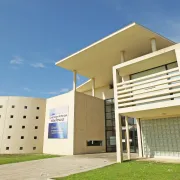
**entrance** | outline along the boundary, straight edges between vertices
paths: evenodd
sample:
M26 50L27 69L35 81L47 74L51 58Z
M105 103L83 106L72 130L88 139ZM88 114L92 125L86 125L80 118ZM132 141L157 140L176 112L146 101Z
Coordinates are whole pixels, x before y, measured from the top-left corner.
M115 120L114 103L114 99L106 99L105 102L105 127L106 145L106 152L116 152L116 139L115 124ZM136 153L138 148L137 139L137 130L134 118L130 118L128 119L129 127L130 147L130 149L132 153ZM126 152L126 134L125 121L125 117L122 116L121 118L122 128L122 135L123 151Z

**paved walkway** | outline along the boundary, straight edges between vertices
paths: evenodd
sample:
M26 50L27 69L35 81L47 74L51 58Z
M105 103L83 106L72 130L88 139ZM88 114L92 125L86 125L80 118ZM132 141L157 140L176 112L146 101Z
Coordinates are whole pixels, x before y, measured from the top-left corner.
M12 164L0 165L0 180L46 180L49 178L66 176L72 174L90 170L106 166L112 164L116 162L115 153L104 153L100 154L81 155L71 156L67 156L55 158L45 159L26 162L16 163Z

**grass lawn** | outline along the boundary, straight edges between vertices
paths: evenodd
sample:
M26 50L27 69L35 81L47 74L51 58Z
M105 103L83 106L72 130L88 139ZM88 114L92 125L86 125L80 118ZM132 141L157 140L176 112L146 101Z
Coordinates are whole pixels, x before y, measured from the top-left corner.
M129 162L125 162L121 164L116 164L105 167L87 172L77 174L62 178L54 178L57 180L180 180L180 164L167 164L151 162L143 162L131 161Z
M18 154L20 155L0 155L0 165L5 164L20 162L35 160L49 158L58 157L57 155L53 155L41 154L20 154L22 155Z

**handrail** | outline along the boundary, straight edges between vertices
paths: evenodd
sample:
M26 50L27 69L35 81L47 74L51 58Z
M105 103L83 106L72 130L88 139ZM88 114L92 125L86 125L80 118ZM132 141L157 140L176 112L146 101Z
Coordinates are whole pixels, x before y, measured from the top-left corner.
M153 92L160 90L166 89L169 88L173 88L179 86L180 86L180 83L175 83L177 84L172 84L168 85L167 83L167 86L161 86L154 89L150 89L145 91L144 93L144 91L138 92L133 92L131 89L131 93L120 95L118 95L118 99L130 96L138 95L146 93Z
M137 90L147 88L151 86L154 86L166 84L178 81L180 80L180 75L179 73L178 78L174 79L167 79L167 81L165 77L165 80L156 82L151 84L147 84L142 87L143 86L136 86L138 87L135 86L134 88L121 91L119 94L124 94L128 92Z
M180 97L180 94L176 94L174 95L170 95L161 97L155 98L144 100L142 100L134 102L122 104L118 105L119 109L121 107L133 105L144 103L147 103L160 100L169 99L173 98Z
M135 79L127 81L121 82L122 83L117 83L117 86L124 85L128 83L128 84L134 82L146 79L153 77L156 77L158 75L167 74L167 73L179 70L179 67L174 68L169 70L167 70L153 74L142 77Z
M180 75L180 74L179 70L177 73L170 74L168 75L164 75L160 77L155 78L146 80L145 81L141 81L141 82L128 85L125 85L121 87L116 88L119 90L132 87L135 86L136 86L140 85L145 84L159 80L166 79L170 77L172 77Z
M145 99L145 98L149 99L154 96L159 96L167 94L180 92L180 87L179 89L169 90L166 92L158 92L151 94L138 97L127 98L125 99L118 100L118 103L120 103L128 101L132 101L140 99Z

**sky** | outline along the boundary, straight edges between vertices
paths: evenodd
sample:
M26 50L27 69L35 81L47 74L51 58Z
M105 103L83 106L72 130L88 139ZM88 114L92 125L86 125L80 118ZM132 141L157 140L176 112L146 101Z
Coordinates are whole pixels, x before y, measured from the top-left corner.
M47 98L68 92L72 89L72 83L73 77L72 72L55 66L56 62L73 53L108 35L133 22L139 23L164 36L176 42L180 42L180 10L179 12L180 1L176 0L130 0L77 0L0 0L0 88L0 95L25 96ZM78 75L78 86L88 79Z

